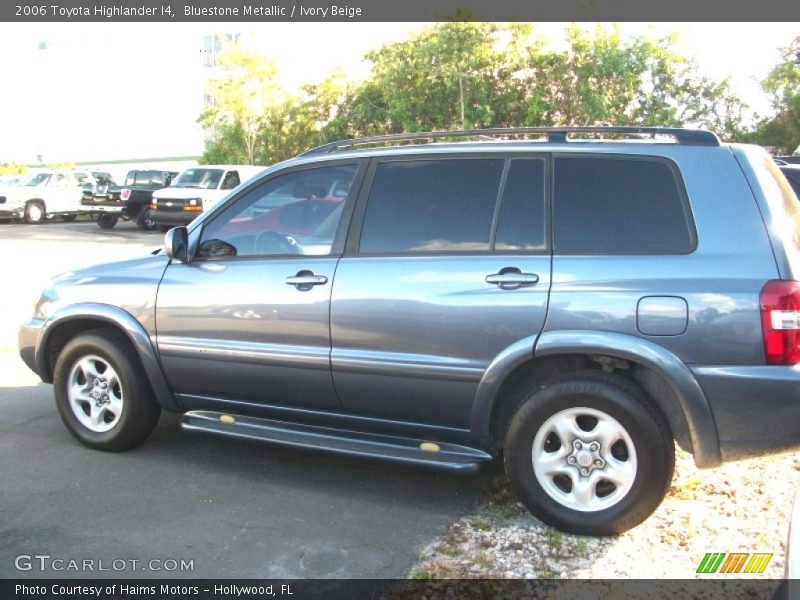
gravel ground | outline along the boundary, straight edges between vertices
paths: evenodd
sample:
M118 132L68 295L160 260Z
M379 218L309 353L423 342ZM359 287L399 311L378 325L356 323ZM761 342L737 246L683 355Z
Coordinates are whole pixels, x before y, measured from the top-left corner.
M800 452L730 463L713 470L697 470L690 455L677 450L675 478L667 496L653 515L641 525L617 537L594 538L563 534L533 518L509 491L508 482L499 469L482 505L473 513L456 521L442 537L424 549L410 574L411 579L470 578L493 579L527 578L596 579L636 578L641 579L681 579L702 578L719 579L721 575L696 575L696 569L706 552L766 552L774 555L763 575L734 574L724 578L780 579L783 575L786 544L792 502L800 475ZM739 585L738 591L746 593L747 586Z

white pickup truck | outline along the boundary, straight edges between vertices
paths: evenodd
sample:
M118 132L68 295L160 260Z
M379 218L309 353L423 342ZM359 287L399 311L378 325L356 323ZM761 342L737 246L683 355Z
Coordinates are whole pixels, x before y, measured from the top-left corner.
M51 169L39 171L30 175L13 187L4 188L0 193L0 217L11 218L23 218L26 223L40 223L46 219L57 216L66 221L74 221L81 209L83 186L96 184L98 179L110 176L106 173L77 170Z

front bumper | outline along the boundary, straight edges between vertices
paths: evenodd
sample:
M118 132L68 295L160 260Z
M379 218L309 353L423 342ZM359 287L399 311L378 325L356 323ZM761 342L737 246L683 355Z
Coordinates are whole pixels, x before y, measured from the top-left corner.
M20 356L25 364L47 383L47 373L41 371L36 359L36 351L41 333L44 327L45 321L34 319L30 319L21 326L18 333L18 344Z
M0 218L22 218L24 215L25 209L24 205L17 206L13 205L3 204L0 207Z
M792 367L786 366L756 366L752 367L736 366L690 366L707 399L715 421L720 445L720 452L723 462L775 453L800 447L800 365Z
M150 213L154 221L158 225L185 225L190 223L203 213L199 211L195 212L185 211L167 211L155 210Z
M125 211L123 206L88 205L82 205L81 209L84 212L88 212L93 214L98 213L106 213L121 214Z

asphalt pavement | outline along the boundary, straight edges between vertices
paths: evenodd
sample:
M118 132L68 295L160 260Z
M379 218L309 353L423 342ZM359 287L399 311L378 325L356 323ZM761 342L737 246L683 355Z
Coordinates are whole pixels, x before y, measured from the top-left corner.
M180 431L176 415L164 414L153 436L136 450L116 454L93 451L78 444L61 424L54 405L51 386L43 384L16 356L16 325L27 318L48 275L94 263L143 255L162 243L162 234L141 232L128 222L106 231L89 221L32 226L19 223L0 224L0 255L5 265L0 315L0 577L117 577L290 578L403 578L423 547L478 501L484 483L499 470L498 464L472 477L433 473L357 459L310 453Z

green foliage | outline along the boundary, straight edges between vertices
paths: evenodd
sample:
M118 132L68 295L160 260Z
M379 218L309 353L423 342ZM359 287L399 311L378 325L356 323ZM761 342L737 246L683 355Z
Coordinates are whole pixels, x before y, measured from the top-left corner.
M365 58L371 65L370 75L362 82L349 82L340 71L319 83L306 85L299 94L290 95L279 87L274 65L237 45L223 51L220 68L223 75L208 90L216 105L201 116L198 122L215 128L214 140L206 146L204 162L242 162L269 164L290 157L310 147L335 139L390 133L492 127L603 124L707 127L728 138L740 137L742 103L731 91L728 81L716 82L700 74L693 61L676 53L673 38L621 37L619 29L598 27L590 32L574 24L568 28L566 49L552 49L531 23L445 22L429 27L405 39L368 52Z
M715 82L699 74L693 62L675 53L673 38L621 37L618 28L608 30L598 26L592 33L572 24L567 31L567 49L551 50L530 24L442 23L427 29L404 41L391 44L366 54L373 67L370 78L351 90L330 126L357 135L457 128L596 124L601 123L676 126L687 125L708 127L730 137L737 136L742 104L730 91L728 81Z
M24 174L28 170L27 166L11 162L12 163L0 163L0 176L13 175Z
M800 146L800 35L788 46L782 49L783 61L774 67L762 82L763 89L770 97L776 115L760 120L749 140L773 148L776 154L790 154Z

